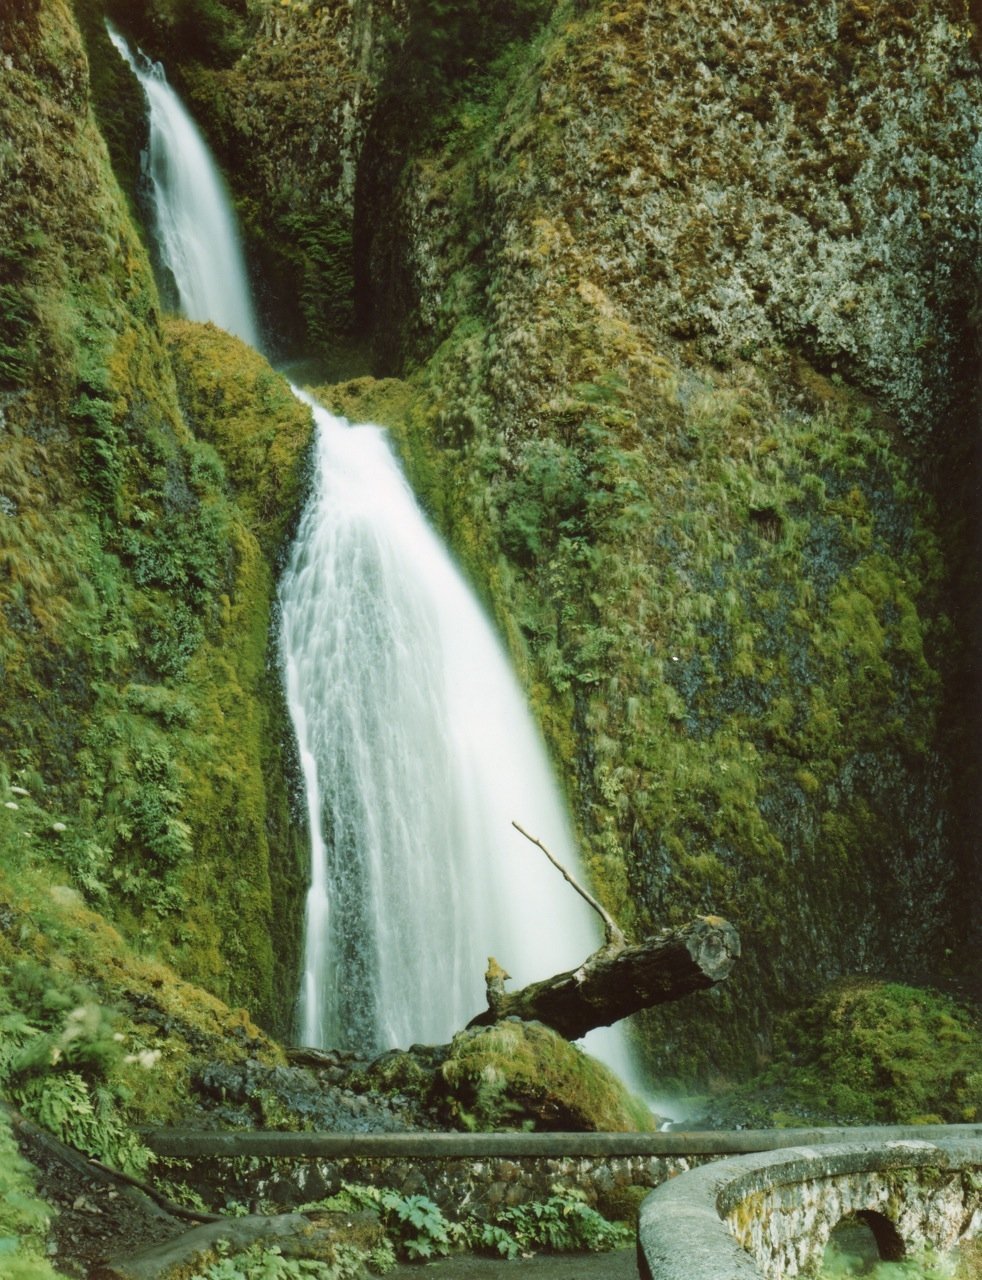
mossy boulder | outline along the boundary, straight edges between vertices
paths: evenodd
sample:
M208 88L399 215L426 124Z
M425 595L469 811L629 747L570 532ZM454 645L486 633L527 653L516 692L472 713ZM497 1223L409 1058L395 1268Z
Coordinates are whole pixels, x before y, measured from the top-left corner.
M166 320L164 330L174 366L180 404L198 439L213 446L224 467L225 477L239 510L270 566L280 563L299 516L306 475L304 463L312 435L311 412L292 395L288 383L256 351L212 324L202 325L172 317Z
M781 1020L776 1031L774 1063L754 1080L714 1102L713 1113L718 1122L789 1125L807 1123L897 1124L972 1123L982 1118L982 1022L977 1011L938 991L896 983L854 979L835 984L813 1003Z
M463 1031L456 1036L439 1071L435 1092L455 1126L468 1129L530 1129L546 1131L645 1131L657 1128L657 1120L640 1100L631 1095L610 1069L542 1024L507 1020L493 1027Z

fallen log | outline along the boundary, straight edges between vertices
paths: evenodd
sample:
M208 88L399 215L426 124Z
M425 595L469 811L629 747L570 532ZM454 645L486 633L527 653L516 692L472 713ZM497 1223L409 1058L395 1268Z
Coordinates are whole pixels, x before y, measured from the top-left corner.
M680 928L664 930L637 944L606 945L586 959L578 968L531 984L514 993L503 992L497 984L488 1009L471 1020L468 1027L492 1025L509 1017L541 1022L573 1041L595 1027L608 1025L645 1008L678 999L693 992L712 986L726 978L740 952L739 936L734 926L720 917L698 917Z

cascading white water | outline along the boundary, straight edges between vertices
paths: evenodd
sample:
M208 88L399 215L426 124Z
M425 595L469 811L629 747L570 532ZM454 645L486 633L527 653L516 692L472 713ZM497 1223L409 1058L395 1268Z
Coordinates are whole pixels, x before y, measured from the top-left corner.
M501 648L473 596L420 511L379 427L346 425L310 400L318 425L317 488L302 520L281 593L287 690L304 764L313 834L313 871L307 918L308 946L301 1004L303 1042L373 1049L444 1040L482 1008L485 957L494 954L519 983L577 964L592 948L595 933L588 909L540 854L510 826L517 818L571 865L576 855L542 745Z
M122 36L107 23L110 38L139 81L149 102L149 172L153 190L154 230L162 258L174 278L180 309L189 319L212 322L257 348L260 342L235 216L220 174L194 122L169 84L161 65L133 55Z
M299 391L316 420L316 479L281 586L282 655L307 792L312 844L300 1017L303 1042L368 1050L446 1039L484 1006L483 968L492 954L509 970L517 985L577 964L594 947L599 931L588 909L539 853L510 826L515 818L574 869L578 858L544 749L494 631L415 502L380 427L349 426ZM146 91L150 109L151 165L161 255L177 281L182 310L193 319L209 319L257 345L249 290L227 197L203 140L158 67L139 67L121 36L110 34ZM630 1069L625 1040L617 1030L592 1034L588 1045L623 1074Z

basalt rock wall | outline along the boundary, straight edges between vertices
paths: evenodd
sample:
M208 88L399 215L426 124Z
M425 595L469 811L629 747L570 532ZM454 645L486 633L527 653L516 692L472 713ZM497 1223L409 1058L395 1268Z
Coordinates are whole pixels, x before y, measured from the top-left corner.
M596 889L630 930L717 912L740 927L745 957L725 988L644 1020L638 1034L653 1066L690 1077L749 1066L765 1048L774 1015L845 972L950 981L970 954L970 877L977 876L977 420L974 397L979 206L978 37L967 3L621 3L191 4L147 0L112 15L167 63L222 157L252 245L268 325L288 352L319 355L335 380L322 393L338 408L391 426L414 484L501 626L555 757ZM297 904L303 857L287 804L289 777L261 763L269 742L281 742L268 665L269 560L290 523L246 531L250 511L296 510L303 433L266 370L235 346L174 331L165 350L156 294L87 108L89 75L121 179L138 200L139 174L125 173L99 6L79 0L89 63L62 7L16 5L3 17L9 120L3 214L18 302L4 314L5 415L19 441L3 514L25 546L5 609L12 654L11 779L57 786L58 812L85 796L84 840L62 863L97 896L111 877L130 920L221 991L267 1002L276 955L295 967L296 941L268 942ZM86 511L87 589L59 586L58 563L80 563L74 544L36 552L52 528L47 509ZM222 880L221 922L209 915L192 849L218 868L230 845L250 851L245 874ZM249 491L245 459L282 415L297 448ZM150 866L186 867L187 918L143 889ZM221 381L230 369L264 409L257 419ZM37 475L53 477L69 505L31 494ZM283 850L281 881L269 881L266 846ZM230 651L240 652L233 694L222 673ZM234 920L257 942L236 950ZM27 553L55 576L32 580ZM235 410L241 432L216 421Z

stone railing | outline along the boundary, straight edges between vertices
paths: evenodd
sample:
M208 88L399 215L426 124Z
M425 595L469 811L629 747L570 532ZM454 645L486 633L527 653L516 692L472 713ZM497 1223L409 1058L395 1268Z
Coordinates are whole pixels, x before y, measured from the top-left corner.
M713 1162L663 1183L642 1202L639 1219L639 1268L645 1280L755 1280L794 1277L819 1263L832 1230L843 1218L854 1216L868 1224L884 1257L896 1259L930 1246L942 1252L982 1232L982 1126L938 1126L930 1129L818 1131L841 1139L827 1144L816 1143Z
M369 1182L394 1188L405 1194L427 1194L443 1207L468 1207L480 1212L548 1197L555 1185L578 1189L603 1210L613 1211L648 1189L679 1182L679 1175L725 1157L803 1145L920 1140L930 1142L942 1133L982 1141L982 1125L858 1129L805 1129L648 1133L435 1133L351 1134L255 1131L217 1133L160 1130L146 1134L146 1142L159 1158L180 1160L182 1167L177 1176L196 1185L195 1169L202 1170L201 1191L221 1186L228 1199L246 1203L260 1199L287 1208L331 1194L344 1182Z

